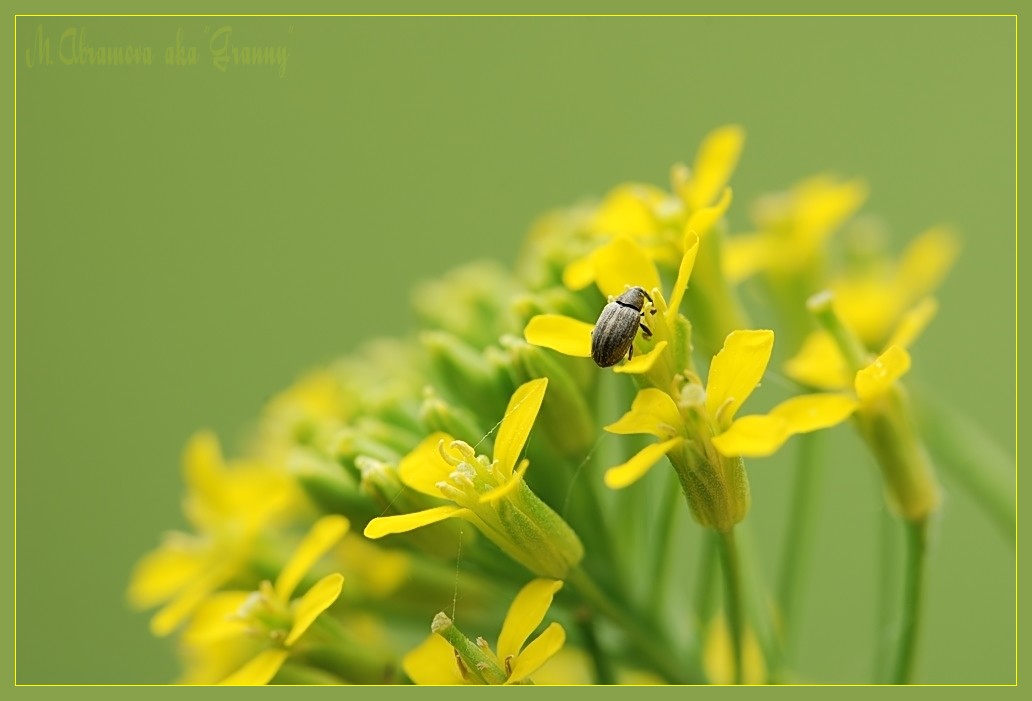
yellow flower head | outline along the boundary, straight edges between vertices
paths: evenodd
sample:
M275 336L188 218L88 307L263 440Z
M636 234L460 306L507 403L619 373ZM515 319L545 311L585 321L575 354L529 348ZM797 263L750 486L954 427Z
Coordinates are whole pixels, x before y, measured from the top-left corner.
M644 375L655 385L666 386L677 370L686 363L690 351L686 326L679 320L680 308L696 257L699 244L698 236L690 230L686 235L685 249L680 261L677 278L668 305L662 293L660 275L655 265L640 245L625 237L616 238L592 253L592 265L599 292L612 298L622 293L630 286L639 286L651 293L656 315L647 315L646 321L653 333L651 341L635 341L647 350L627 362L614 367L614 372ZM523 334L529 344L545 347L574 357L591 357L591 337L593 326L583 321L556 314L543 314L531 318ZM674 350L657 366L668 346Z
M563 648L566 633L560 624L553 622L531 642L526 642L542 622L562 582L549 579L535 579L521 589L509 609L494 650L480 637L475 644L459 631L443 612L435 616L430 637L405 656L402 668L415 683L426 685L488 684L514 684L528 682L530 676Z
M779 277L798 275L801 271L812 270L822 258L824 245L828 237L856 212L867 198L867 185L860 180L842 181L823 174L798 183L789 192L768 196L757 203L754 214L759 232L734 236L727 239L723 261L725 276L734 281L742 280L762 270Z
M723 457L757 457L771 455L792 435L820 429L841 422L855 407L855 401L842 394L820 394L792 398L778 405L767 414L735 418L737 412L761 381L773 349L774 335L771 330L739 330L728 335L720 352L712 360L705 389L699 379L690 373L677 398L655 388L646 388L639 391L629 412L616 422L606 427L607 432L621 434L649 434L660 438L660 442L649 445L625 463L612 468L605 475L606 484L613 488L625 487L641 478L662 456L682 449L686 442L697 444L694 449L706 453L704 445L710 443Z
M340 573L329 574L315 583L300 598L292 599L293 593L304 578L321 557L340 542L349 528L348 520L340 516L327 516L317 521L280 572L274 583L265 580L255 592L225 591L211 595L200 608L193 622L184 632L184 643L189 647L201 648L207 656L218 657L218 649L247 650L253 655L234 672L222 679L220 683L235 685L263 685L274 677L318 616L336 601L342 591L343 577Z
M828 291L812 296L807 305L824 328L809 337L798 354L786 363L786 373L798 382L813 387L842 389L856 398L855 424L881 466L890 504L907 519L921 520L937 507L940 500L939 488L930 462L914 426L904 389L898 380L909 371L912 361L905 347L913 342L934 315L936 303L928 297L905 314L892 334L888 346L876 357L863 345L855 333L837 314L833 295Z
M911 323L915 314L926 324L934 310L928 306L934 303L929 296L941 282L959 254L959 244L956 234L943 227L935 227L926 231L909 243L896 262L884 256L847 267L830 285L835 301L836 313L869 350L883 349L893 344L904 345L899 337L893 338L896 329L906 330L904 322Z
M739 126L730 125L716 129L704 138L691 169L679 164L672 169L673 196L651 185L625 184L612 190L597 209L589 224L589 232L593 238L605 241L617 238L629 238L639 245L651 260L677 266L691 242L687 238L687 231L703 238L723 216L731 202L731 191L727 184L738 162L744 141L744 132ZM567 264L563 274L563 283L572 290L582 289L597 280L598 262L593 251Z
M825 317L829 326L814 332L808 336L799 352L785 364L785 374L803 385L820 389L853 390L861 401L865 401L885 392L899 378L909 370L911 361L906 349L917 339L936 313L937 305L933 298L925 298L902 316L879 355L875 359L839 313L837 300L832 293L821 293L810 298L809 306L820 318ZM836 338L835 329L839 330Z
M474 448L443 433L432 434L399 463L398 473L403 484L425 495L447 499L453 503L413 513L375 518L364 528L366 537L374 539L405 532L450 518L462 518L471 522L506 553L535 573L561 577L583 557L583 549L578 538L564 521L529 489L523 479L530 462L525 459L518 462L541 406L548 380L542 377L524 384L512 396L498 431L493 458L476 454Z
M188 491L182 507L186 516L198 532L197 536L173 532L158 549L141 558L132 575L128 595L133 605L142 609L165 603L151 620L151 630L156 635L168 635L189 616L205 597L235 576L246 564L263 529L287 513L299 498L294 484L286 473L261 464L242 462L226 465L223 460L216 436L204 431L190 440L184 453L184 476Z

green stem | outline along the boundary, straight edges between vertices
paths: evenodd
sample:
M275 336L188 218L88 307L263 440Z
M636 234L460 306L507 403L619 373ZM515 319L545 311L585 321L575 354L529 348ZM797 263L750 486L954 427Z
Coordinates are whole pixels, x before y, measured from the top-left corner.
M313 665L333 674L337 675L351 683L368 684L379 684L386 683L400 666L394 656L374 645L360 643L348 633L341 621L331 615L322 615L315 620L309 634L316 633L321 635L322 641L318 641L315 635L309 645L301 645L304 652L303 658Z
M622 566L617 550L609 545L615 542L612 527L611 519L607 518L593 480L588 479L588 475L593 473L589 470L583 470L579 476L582 482L578 487L571 483L568 487L568 495L577 494L583 498L582 506L586 509L585 519L586 523L577 523L575 529L578 534L595 533L591 540L595 543L602 543L601 547L587 547L588 552L598 553L601 560L598 569L605 571L611 584L610 588L623 597L629 596L629 585L627 579L627 567ZM567 509L564 504L564 513Z
M918 636L922 604L922 595L927 549L927 520L923 520L906 522L907 545L903 603L900 632L892 679L894 684L907 684L911 683Z
M704 629L710 625L715 610L714 597L714 572L716 568L718 534L710 529L703 529L701 548L699 556L698 577L694 603L695 617L700 628Z
M684 664L679 662L671 644L657 635L655 631L648 628L644 617L625 610L611 599L590 577L582 568L576 567L568 573L566 580L583 598L585 602L612 621L624 631L641 654L641 658L649 664L670 683L699 683L702 678L702 673L694 663Z
M810 433L799 437L795 480L789 512L789 521L782 550L782 559L778 589L778 603L780 610L780 633L784 654L790 659L795 651L800 603L804 600L806 576L811 560L821 474L821 465L818 459L820 437L818 433Z
M734 670L734 684L743 684L743 653L744 627L741 573L733 530L720 533L718 544L724 573L725 595L724 602L729 624Z
M595 675L595 683L603 685L611 685L616 683L616 678L608 657L604 652L599 642L595 629L595 625L591 610L585 607L577 611L575 618L578 627L586 650L591 658Z
M876 683L887 683L893 652L893 626L896 615L895 600L895 585L898 570L897 563L899 552L896 529L896 521L887 508L883 508L880 513L879 538L880 564L875 642L874 679Z
M776 633L772 615L774 605L769 594L756 554L755 539L747 522L737 527L736 536L745 609L750 631L756 638L765 661L768 675L766 682L781 683L785 680L785 657L780 637Z

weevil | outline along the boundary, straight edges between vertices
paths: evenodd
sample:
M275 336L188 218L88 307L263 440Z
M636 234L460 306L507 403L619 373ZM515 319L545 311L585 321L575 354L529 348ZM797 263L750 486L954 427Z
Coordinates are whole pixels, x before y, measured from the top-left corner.
M592 333L592 357L598 366L605 368L616 364L626 355L629 361L633 356L633 342L640 327L646 340L652 336L652 331L641 322L645 300L653 302L651 297L642 287L636 286L628 289L605 306L600 314Z

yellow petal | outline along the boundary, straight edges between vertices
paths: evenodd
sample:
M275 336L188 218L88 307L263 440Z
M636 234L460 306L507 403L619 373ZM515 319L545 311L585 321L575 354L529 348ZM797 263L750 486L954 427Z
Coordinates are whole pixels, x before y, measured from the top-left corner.
M699 245L699 236L690 230L685 236L685 251L680 263L677 278L673 289L669 306L665 314L668 320L675 318L679 312L679 308L685 292L697 256Z
M427 495L440 498L442 494L436 483L447 480L453 469L442 457L439 448L442 440L447 447L456 439L444 432L435 432L422 441L415 449L401 460L398 470L398 476L404 484L413 489Z
M812 394L792 398L776 406L769 414L747 416L734 421L727 431L713 438L713 444L723 456L765 457L777 451L792 435L809 432L836 425L847 419L859 405L855 398L845 394Z
M533 345L549 348L564 354L576 357L591 357L591 334L593 326L584 322L565 316L553 314L543 314L531 318L524 331L524 337L527 342Z
M843 277L832 284L835 311L848 328L854 332L867 347L874 348L881 347L900 315L904 305L909 303L896 286L886 283L884 277L872 274Z
M593 256L596 275L596 284L603 295L617 296L623 293L627 287L639 286L650 292L654 289L660 287L660 277L652 261L638 244L625 237L618 237L596 250Z
M518 655L525 642L543 620L553 600L555 594L563 585L563 581L540 578L532 581L523 587L513 601L504 620L497 646L498 658L504 662L506 657Z
M725 240L722 253L722 271L731 283L737 283L766 268L770 258L770 241L766 234L758 233L742 234L730 237Z
M480 496L479 502L483 504L496 502L509 494L518 487L519 483L523 480L525 474L529 466L529 460L524 459L521 463L519 467L510 479L502 485L485 493Z
M192 437L184 452L184 476L189 492L183 508L187 517L199 530L215 530L223 527L227 521L235 521L238 532L245 533L264 525L268 517L288 504L292 497L290 477L283 471L253 464L234 464L230 470L224 463L216 436L210 432L201 432Z
M586 686L595 683L594 669L589 655L579 648L565 647L534 673L534 683L543 686L570 686L579 685ZM634 683L628 681L626 676L621 669L617 678L617 683L623 684Z
M892 345L872 363L865 368L856 373L855 388L857 395L862 402L866 402L888 391L894 382L908 371L911 363L909 354L902 347Z
M792 434L805 433L837 425L849 417L859 405L855 398L847 394L835 393L800 395L785 401L775 407L770 414L785 420Z
M796 356L787 361L784 367L786 375L804 386L823 389L842 389L850 386L850 378L846 364L835 342L827 332L819 329L808 336Z
M403 657L402 666L407 676L417 685L461 685L466 683L459 669L454 650L448 642L440 636L432 633L419 645Z
M152 617L150 624L150 629L153 635L160 637L167 635L177 628L201 603L206 597L229 580L238 565L233 560L228 559L213 565L193 581Z
M281 571L275 582L275 592L281 601L288 602L297 585L320 558L333 547L338 544L348 530L349 522L345 517L337 515L329 515L318 520L298 545L293 555Z
M148 608L169 599L201 574L206 564L209 553L204 550L202 544L189 537L178 534L169 538L156 549L145 555L137 564L132 574L128 592L130 603L137 608Z
M681 193L686 196L686 202L692 210L708 206L728 182L737 165L744 142L744 130L736 125L729 125L716 129L707 135L700 146L696 157L687 193Z
M959 252L959 240L953 232L944 227L935 227L924 232L911 242L904 251L900 260L897 273L897 282L906 292L909 299L914 299L927 294L936 288L955 261Z
M646 353L638 355L626 362L613 368L614 372L622 374L641 374L649 372L669 343L665 340L657 343L653 349Z
M710 367L706 392L707 411L716 424L722 428L729 426L736 412L760 382L769 361L774 341L773 330L737 330L728 335L720 352L714 357Z
M639 391L632 403L631 410L617 421L605 427L606 431L617 434L652 434L664 440L678 434L683 421L676 405L668 394L655 388L647 388Z
M864 181L857 179L845 182L840 182L828 176L817 176L802 183L793 189L797 199L797 217L795 235L795 245L803 251L816 251L830 233L835 230L858 210L867 197L867 187Z
M363 531L366 538L376 539L393 534L403 533L453 517L461 516L470 513L468 509L448 505L412 513L385 517L380 517L372 519Z
M254 593L246 591L221 591L210 595L196 610L189 624L182 633L182 640L188 645L198 645L222 640L246 634L247 625L238 615L247 600Z
M609 236L628 236L637 238L649 236L655 232L657 226L654 209L666 197L663 191L653 186L640 184L626 184L613 189L601 203L592 223L592 229L596 232Z
M572 261L564 269L562 278L564 286L573 291L582 289L594 282L595 274L594 263L590 255Z
M613 489L618 489L626 487L640 479L648 470L668 452L681 444L685 440L679 436L666 441L649 445L624 464L608 469L604 476L605 485Z
M685 228L686 233L694 233L700 238L705 238L719 220L724 216L732 201L732 188L725 188L718 202L712 206L705 207L694 212L689 219Z
M191 499L195 499L209 507L218 508L223 490L224 480L223 476L224 464L218 440L212 431L204 431L193 434L184 450L183 463L184 478Z
M903 315L886 346L898 345L903 348L908 348L920 335L937 313L938 305L934 298L927 297L923 299L915 306Z
M344 579L340 573L333 573L321 579L314 585L298 600L293 605L293 625L285 641L285 645L290 646L307 630L318 616L335 602L341 593Z
M727 430L712 439L713 446L724 456L761 457L773 454L790 436L788 424L783 418L770 415L751 415L735 420Z
M495 441L494 457L498 464L498 468L503 476L510 477L518 459L530 434L544 398L548 382L547 378L539 378L521 385L511 397Z
M565 642L565 631L560 624L553 622L533 641L520 653L506 683L515 683L524 680L536 671L552 657L561 650Z
M287 658L288 652L282 648L264 650L251 660L242 668L222 681L220 685L264 685L273 679Z

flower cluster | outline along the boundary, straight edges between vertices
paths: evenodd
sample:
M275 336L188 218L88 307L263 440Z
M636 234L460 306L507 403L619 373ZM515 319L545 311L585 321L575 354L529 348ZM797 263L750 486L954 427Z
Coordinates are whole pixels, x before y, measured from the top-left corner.
M771 456L794 437L848 424L858 433L883 478L887 507L914 536L910 564L920 570L926 525L940 503L939 485L903 381L912 361L909 350L938 308L932 294L958 256L957 236L943 228L930 228L893 261L870 226L857 219L840 258L829 254L827 242L852 221L866 199L866 183L820 175L754 202L751 232L729 234L733 175L743 151L744 131L728 125L704 137L692 167L674 166L669 189L635 183L619 185L596 203L554 212L534 225L514 270L475 262L420 287L415 307L423 325L417 342L375 340L360 352L306 375L267 404L244 456L226 462L213 435L202 432L188 442L184 460L188 533L175 533L140 560L129 585L130 602L141 609L157 608L150 625L156 635L178 634L185 684L388 683L445 684L772 682L792 680L790 600L775 600L772 608L745 605L763 596L737 539L753 500L746 463ZM675 515L683 501L705 535L698 562L700 582L719 576L724 588L719 599L702 586L688 614L669 604L667 592L684 589L668 562L695 555L676 540ZM754 324L739 292L745 284L765 288L775 315ZM909 681L916 615L904 617L896 681ZM646 480L663 487L662 505L644 514L632 486ZM763 408L754 391L775 372L786 378L780 400ZM625 351L604 369L591 360L602 343ZM657 541L641 544L626 525L642 521ZM921 576L906 577L907 601L919 601ZM500 629L496 645L462 631ZM771 370L775 341L788 362ZM793 518L806 519L808 504L791 504Z

